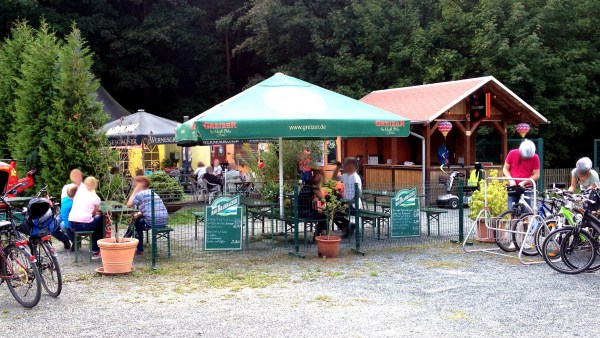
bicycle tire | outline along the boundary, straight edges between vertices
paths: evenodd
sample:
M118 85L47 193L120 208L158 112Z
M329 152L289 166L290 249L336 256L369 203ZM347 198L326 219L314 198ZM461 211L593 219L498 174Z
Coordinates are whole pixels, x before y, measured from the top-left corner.
M555 271L565 274L575 274L579 273L573 269L570 262L565 262L562 257L562 244L569 235L576 231L576 228L571 226L567 226L555 230L546 237L541 247L541 254L547 264ZM592 261L590 265L594 262Z
M534 242L539 254L541 255L541 247L546 237L556 229L560 228L560 221L554 218L550 218L545 220L542 226L538 227L535 233Z
M578 231L573 231L565 237L561 246L561 257L567 266L571 267L571 274L577 274L586 271L592 266L596 258L598 246L596 240L586 231L580 230Z
M521 245L526 238L526 236L531 238L532 243L534 247L524 248L521 253L526 256L535 256L539 254L539 252L535 244L535 233L527 235L523 234L527 231L529 227L530 217L540 219L529 212L519 217L518 221L512 223L512 228L513 232L511 233L513 241L517 251L521 251Z
M62 276L59 264L57 258L52 255L50 245L40 240L37 240L33 252L37 259L37 264L39 272L40 272L42 285L48 294L53 297L58 297L62 290Z
M26 257L22 251L13 244L11 244L5 248L4 254L6 259L3 264L3 275L9 275L9 270L6 264L10 262L13 274L13 278L6 279L7 286L12 295L22 306L29 308L36 306L39 302L41 297L41 277L37 265L32 262Z
M499 215L497 219L505 219L505 222L500 222L496 224L496 228L499 228L494 231L495 241L498 247L502 250L506 252L512 252L516 251L516 249L512 242L512 238L507 230L500 230L507 226L509 231L512 227L512 223L515 215L515 210L506 210Z

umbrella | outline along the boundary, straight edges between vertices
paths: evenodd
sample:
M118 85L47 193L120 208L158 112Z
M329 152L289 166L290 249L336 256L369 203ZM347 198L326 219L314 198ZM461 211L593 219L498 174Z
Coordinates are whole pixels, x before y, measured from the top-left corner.
M171 144L176 143L175 138L175 130L181 123L163 118L149 113L143 110L139 110L134 114L129 115L103 125L102 130L106 132L110 145L114 147L124 147L148 144Z
M217 105L178 127L176 133L176 140L179 145L189 145L216 142L224 144L242 140L253 142L265 140L278 140L281 148L282 139L329 139L337 137L407 137L410 132L408 120L392 113L284 74L278 73L273 76ZM280 190L280 205L283 213L283 169L282 156L279 156Z

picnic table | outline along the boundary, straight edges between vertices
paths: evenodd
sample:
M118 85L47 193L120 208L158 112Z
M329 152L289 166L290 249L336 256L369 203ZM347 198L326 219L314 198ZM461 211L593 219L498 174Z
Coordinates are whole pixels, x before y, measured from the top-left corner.
M362 191L363 196L367 195L368 197L369 195L373 197L374 211L376 211L378 206L381 206L384 212L389 211L389 205L385 204L382 204L378 205L377 202L377 198L380 197L388 198L388 199L395 196L395 192L394 191L382 190L378 190L368 189ZM365 199L367 199L366 196Z
M274 245L274 214L275 208L278 204L274 202L270 201L262 200L245 197L240 198L240 204L246 207L246 222L247 240L248 242L249 221L251 217L253 225L255 220L261 220L262 226L262 231L264 234L265 217L270 216L271 222L272 242ZM254 235L254 226L252 228L252 235Z
M438 237L440 234L440 222L439 218L441 214L447 213L448 211L444 209L431 207L424 207L420 209L420 210L426 214L427 220L427 232L429 237L430 235L430 225L433 220L437 221L438 231Z
M113 224L115 233L119 232L118 231L119 223L122 221L123 215L127 215L136 213L139 209L132 207L127 207L124 203L113 201L103 201L100 205L99 210L106 214L113 215L118 215L118 218L113 219ZM103 225L106 226L106 224Z

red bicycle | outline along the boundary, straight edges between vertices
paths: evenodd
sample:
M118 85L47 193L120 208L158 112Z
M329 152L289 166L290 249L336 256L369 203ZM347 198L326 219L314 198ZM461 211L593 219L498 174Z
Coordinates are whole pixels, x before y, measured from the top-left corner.
M41 297L42 284L36 258L28 249L28 240L23 238L18 231L12 216L12 209L10 205L6 200L7 195L13 193L17 185L8 191L5 195L0 197L0 202L3 203L6 211L6 219L0 222L0 284L6 282L9 290L15 299L24 307L31 308L37 305Z

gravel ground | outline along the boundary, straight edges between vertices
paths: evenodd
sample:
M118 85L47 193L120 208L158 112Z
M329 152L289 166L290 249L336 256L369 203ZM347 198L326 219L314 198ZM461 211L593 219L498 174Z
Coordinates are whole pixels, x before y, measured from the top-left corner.
M195 262L162 261L160 270L150 272L145 261L137 261L138 271L127 277L97 277L92 271L101 263L75 265L69 255L61 251L66 280L62 295L56 299L44 295L36 308L29 310L20 307L3 285L0 289L0 327L12 329L11 336L37 336L51 329L62 336L96 337L130 336L265 337L329 336L336 337L449 337L491 337L600 336L600 329L594 325L597 315L599 280L593 273L570 276L558 274L545 265L521 266L515 259L480 253L466 254L457 244L438 245L384 249L359 257L345 250L340 258L324 260L312 257L302 260L285 255L217 257Z

